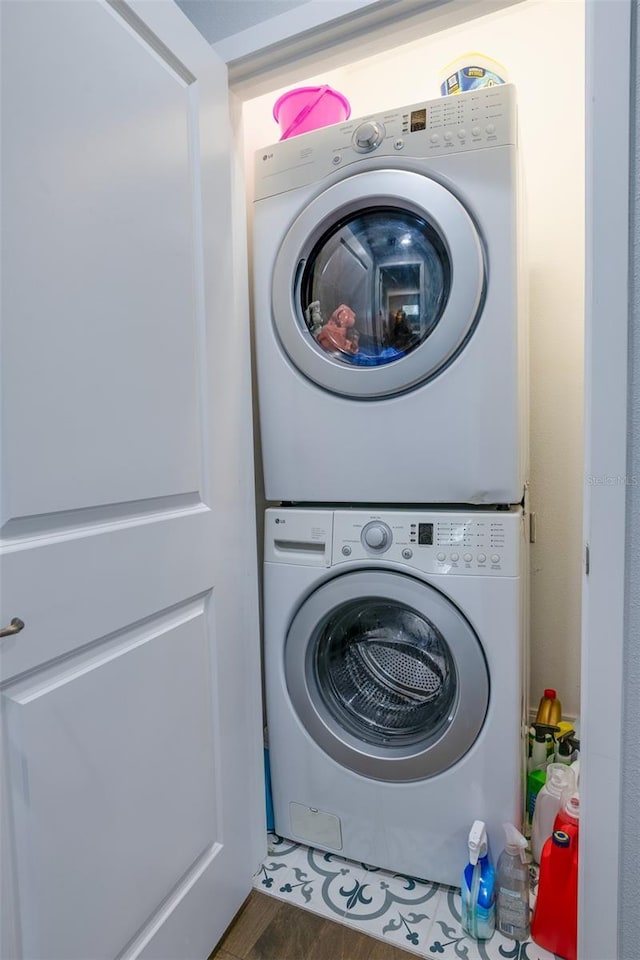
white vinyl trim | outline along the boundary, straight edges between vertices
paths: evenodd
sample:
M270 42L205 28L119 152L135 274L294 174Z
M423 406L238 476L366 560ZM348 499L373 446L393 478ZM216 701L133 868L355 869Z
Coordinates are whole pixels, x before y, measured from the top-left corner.
M581 698L581 836L579 870L578 953L581 960L596 960L617 955L619 886L622 670L623 666L627 441L626 436L627 408L629 221L630 49L631 0L586 0L586 276L584 541L589 550L590 570L583 577L583 616ZM616 76L615 95L611 95L610 78Z

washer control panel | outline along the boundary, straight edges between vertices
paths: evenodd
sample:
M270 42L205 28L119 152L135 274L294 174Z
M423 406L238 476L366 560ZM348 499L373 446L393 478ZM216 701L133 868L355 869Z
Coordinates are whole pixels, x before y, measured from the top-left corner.
M391 546L393 542L393 534L389 526L381 520L373 520L365 524L362 530L361 537L362 543L366 549L376 554L381 554L388 550Z
M382 143L385 135L385 127L380 121L365 121L357 126L352 137L352 143L353 147L357 152L364 153L370 152Z
M426 573L468 575L517 576L519 572L518 556L523 523L521 508L511 508L507 511L481 510L465 513L447 510L435 511L412 510L408 508L396 511L373 512L342 510L334 510L332 564L377 557L396 561Z
M255 152L255 201L277 195L299 187L318 182L340 169L372 157L427 159L457 153L516 144L516 112L515 89L510 83L423 102L321 128L271 145Z

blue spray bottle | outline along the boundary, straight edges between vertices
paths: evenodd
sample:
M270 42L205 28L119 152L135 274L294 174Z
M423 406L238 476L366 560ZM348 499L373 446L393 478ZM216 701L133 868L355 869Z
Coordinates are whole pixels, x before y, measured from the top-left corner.
M490 856L485 823L478 820L473 823L468 839L469 861L463 872L461 893L462 899L462 926L474 939L485 940L491 938L495 930L496 915L495 900L495 871Z

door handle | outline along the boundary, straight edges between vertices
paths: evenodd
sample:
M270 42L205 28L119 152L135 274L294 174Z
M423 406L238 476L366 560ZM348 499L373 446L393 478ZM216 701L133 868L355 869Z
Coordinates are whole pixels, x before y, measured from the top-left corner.
M24 622L18 618L13 618L8 626L0 629L0 638L11 636L20 632L25 626Z

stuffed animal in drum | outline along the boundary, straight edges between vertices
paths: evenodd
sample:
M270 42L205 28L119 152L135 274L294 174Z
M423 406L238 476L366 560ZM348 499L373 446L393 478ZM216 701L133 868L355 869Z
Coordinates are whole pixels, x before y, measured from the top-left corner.
M353 354L358 352L358 345L359 335L355 327L356 314L347 304L341 304L333 312L326 323L317 335L316 342L328 351L338 351Z

